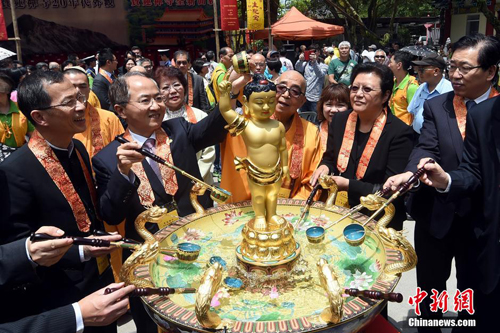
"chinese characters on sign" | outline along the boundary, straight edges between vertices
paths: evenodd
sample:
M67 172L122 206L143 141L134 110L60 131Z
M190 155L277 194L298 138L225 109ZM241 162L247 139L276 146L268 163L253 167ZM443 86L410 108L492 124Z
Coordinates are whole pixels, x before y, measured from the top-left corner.
M115 0L15 0L15 5L16 9L37 9L41 8L46 9L55 8L53 9L63 8L75 8L79 7L84 8L115 8ZM213 5L213 0L130 0L130 7L151 7L153 6L158 7L165 5L170 6L186 6L191 7L200 6ZM2 0L3 8L11 8L9 0Z
M18 9L59 9L72 8L74 9L78 7L85 8L115 8L115 0L15 0L15 8ZM9 0L2 0L3 8L11 8Z
M457 290L453 298L453 311L458 312L463 311L467 311L471 316L475 312L473 304L473 290L469 288L461 292ZM447 290L440 293L436 290L432 288L432 295L430 295L432 302L430 305L430 309L432 312L436 312L440 310L445 314L448 310L448 298L449 296ZM417 286L416 295L409 298L408 303L415 306L415 314L419 316L421 315L420 304L429 294L425 291L421 290L421 288Z
M220 0L221 20L221 30L227 31L228 30L239 30L239 24L238 13L237 0Z
M248 30L260 30L264 29L264 17L263 4L263 0L247 0L247 14Z

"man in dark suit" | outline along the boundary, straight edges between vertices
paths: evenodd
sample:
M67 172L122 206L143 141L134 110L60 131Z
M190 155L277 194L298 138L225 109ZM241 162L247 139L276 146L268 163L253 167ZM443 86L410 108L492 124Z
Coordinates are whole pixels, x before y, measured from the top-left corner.
M190 56L188 52L181 50L179 50L174 53L174 67L180 69L185 76L188 82L188 88L185 93L186 102L191 106L199 109L205 111L210 110L210 106L206 95L203 78L200 76L190 71L191 64L190 60Z
M92 230L102 229L102 223L97 214L95 191L88 155L82 143L71 138L86 128L84 115L85 98L77 92L69 80L65 79L62 73L50 71L39 71L26 78L19 87L18 94L19 105L27 119L36 126L29 143L21 148L6 161L0 165L1 195L0 204L1 218L0 243L3 244L26 237L43 225L52 225L64 230L66 234L74 236L90 236ZM112 275L107 256L111 249L85 246L72 246L57 264L51 267L37 267L39 281L10 289L1 295L11 301L0 304L0 322L16 320L22 316L35 314L74 302L112 282ZM108 240L120 240L120 235L102 236ZM116 331L116 326L107 327L108 331Z
M127 295L136 287L131 285L119 291L106 295L102 289L77 302L12 322L0 324L0 331L40 333L49 332L66 333L82 331L85 326L105 326L115 321L127 311L128 301ZM35 269L36 265L48 267L57 263L71 246L74 241L70 238L65 238L33 243L28 239L22 239L0 246L0 293L5 288L9 289L13 285L21 285L38 279ZM64 235L63 230L53 227L42 227L35 232L48 234L57 237ZM107 288L121 288L123 283L114 283L107 286Z
M194 212L189 199L192 182L181 174L144 157L134 149L145 147L153 151L168 161L199 179L202 179L197 163L196 152L223 140L227 132L223 128L226 123L217 109L199 123L192 124L181 118L172 119L162 123L166 108L156 82L141 73L131 72L117 79L110 89L110 97L116 111L129 125L124 135L131 143L121 144L115 140L95 156L92 161L96 176L103 218L108 223L114 225L126 220L126 237L142 241L144 240L135 232L134 222L138 215L145 210L145 206L169 204L173 199L177 203L179 216L184 216ZM139 312L142 308L140 302L131 301L132 313L139 332L146 331L152 322ZM205 208L212 205L207 192L199 201ZM155 224L148 229L152 232L159 230Z
M107 48L101 50L98 55L99 73L95 76L92 87L92 91L96 94L101 104L102 109L109 110L113 110L109 100L108 94L109 88L112 83L116 78L113 72L116 70L118 62L116 58L111 49Z
M467 105L482 102L496 94L492 82L496 76L500 42L491 36L476 35L463 37L454 44L454 52L449 65L450 78L454 91L434 98L424 103L424 121L419 140L410 157L405 173L389 178L384 187L392 186L393 191L417 170L419 162L423 157L431 157L448 171L456 169L462 160L463 138L470 133L465 131ZM442 313L430 311L432 288L440 292L446 290L446 282L450 274L452 260L455 256L457 275L457 287L461 290L478 286L475 280L475 274L471 269L470 251L464 245L473 241L473 233L470 208L474 204L469 197L456 202L446 202L444 195L425 185L421 185L410 195L407 205L408 212L416 220L415 233L415 246L418 257L417 272L417 284L429 294L421 305L422 317L437 319L442 318ZM439 332L440 328L419 328L419 332Z
M18 321L0 324L0 331L40 333L49 332L78 332L83 330L85 326L105 326L115 321L127 311L128 300L125 296L133 290L135 286L131 285L119 291L106 295L102 289L77 302L35 315L23 318ZM28 239L22 239L0 246L0 291L11 288L12 285L21 285L37 279L35 265L48 267L56 264L71 246L73 241L71 238L65 238L33 243ZM44 233L57 237L64 235L63 231L57 228L44 226L37 230L36 233ZM124 284L109 284L107 288L121 288Z
M427 174L421 178L424 183L448 194L447 201L459 203L464 196L478 196L477 205L472 206L474 244L465 244L474 253L475 265L471 265L477 280L477 286L474 290L477 332L489 332L497 323L498 308L497 303L500 296L500 202L500 175L498 171L500 167L500 98L496 97L488 100L472 108L467 116L467 134L464 144L464 149L462 161L458 169L448 173L438 164L426 165ZM427 159L420 161L421 166Z

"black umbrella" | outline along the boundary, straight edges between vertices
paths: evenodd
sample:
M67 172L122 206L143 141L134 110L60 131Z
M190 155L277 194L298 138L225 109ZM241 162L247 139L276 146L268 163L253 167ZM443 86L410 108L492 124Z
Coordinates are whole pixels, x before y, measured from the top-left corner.
M399 50L401 51L405 51L410 53L415 56L423 58L436 53L435 51L425 46L414 45L412 46L408 46L401 49Z

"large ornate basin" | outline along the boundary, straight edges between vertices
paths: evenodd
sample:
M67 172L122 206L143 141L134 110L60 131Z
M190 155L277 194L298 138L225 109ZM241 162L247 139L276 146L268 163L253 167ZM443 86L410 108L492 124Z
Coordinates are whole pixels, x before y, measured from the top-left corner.
M326 330L333 332L356 332L376 316L385 305L385 301L376 301L362 297L345 297L342 320L337 324L327 323L321 317L321 312L330 305L321 284L316 264L320 258L325 258L337 274L339 283L345 288L372 289L390 293L399 281L400 274L383 272L387 266L403 260L404 254L400 249L383 240L375 230L375 221L367 224L367 234L364 243L359 246L350 246L344 241L342 230L354 220L362 224L368 217L358 213L335 225L327 231L325 239L319 244L308 243L305 233L306 228L315 225L324 226L336 220L347 212L346 208L334 206L328 209L320 202L313 204L301 228L296 232L295 237L301 248L300 256L291 271L277 271L272 276L254 272L249 273L238 267L235 250L241 241L241 229L254 216L249 200L236 204L229 204L206 210L205 215L201 217L195 214L185 217L168 227L159 231L155 236L162 247L172 247L185 242L193 243L201 246L200 256L195 263L184 263L171 256L160 253L150 265L139 266L135 271L135 277L150 279L156 287L182 288L187 287L197 288L211 257L218 256L223 259L225 266L223 277L239 277L243 282L243 288L235 290L223 285L212 301L212 310L220 317L229 332L239 333L248 332L304 332ZM158 325L165 329L176 327L182 330L205 332L212 331L201 326L195 313L195 294L176 294L168 296L148 296L142 298L147 310ZM279 199L277 213L293 224L299 218L304 201L299 200Z

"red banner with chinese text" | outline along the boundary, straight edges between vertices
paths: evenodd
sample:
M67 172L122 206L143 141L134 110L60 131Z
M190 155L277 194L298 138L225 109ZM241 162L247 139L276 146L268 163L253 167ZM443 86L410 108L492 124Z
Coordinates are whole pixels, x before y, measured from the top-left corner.
M263 0L247 0L247 21L248 27L247 25L248 30L260 30L264 29L264 19Z
M0 0L0 41L3 41L8 40L8 36L7 34L5 20L3 12L2 3Z
M237 0L220 0L221 20L221 30L225 31L232 30L239 30L239 24L238 13Z

